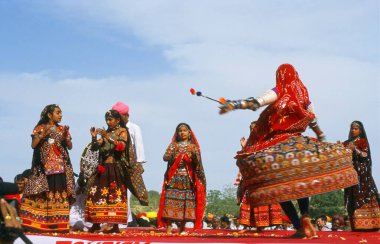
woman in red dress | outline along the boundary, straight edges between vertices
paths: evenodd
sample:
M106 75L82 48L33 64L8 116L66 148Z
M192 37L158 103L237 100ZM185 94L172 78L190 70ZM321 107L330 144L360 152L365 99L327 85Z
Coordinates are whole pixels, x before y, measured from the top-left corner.
M185 123L180 123L177 127L174 136L163 157L164 161L168 162L167 169L165 173L158 214L157 221L159 227L167 226L167 233L171 233L171 223L175 222L179 225L181 234L186 234L185 229L186 222L194 222L194 229L201 229L205 210L206 200L206 181L200 153L200 148L196 138L189 125Z
M380 205L377 188L374 180L372 176L372 164L370 148L363 124L359 121L352 121L350 128L349 139L342 144L352 150L352 156L354 167L358 174L359 180L359 184L350 187L345 189L345 201L351 225L351 229L354 231L369 230L378 230L380 227Z
M32 134L32 147L34 150L31 170L32 174L26 184L20 211L20 215L23 227L27 230L41 232L69 232L69 206L72 199L74 187L74 180L73 171L68 152L72 147L71 137L68 126L64 126L59 124L62 118L62 111L59 106L55 104L51 104L46 106L42 112L38 123L35 127Z
M352 165L351 156L351 151L338 144L323 142L325 138L317 123L306 88L299 77L297 72L291 64L281 64L277 70L276 75L276 87L268 91L261 97L235 101L229 101L223 104L220 109L220 115L235 109L250 109L256 111L259 107L267 105L266 109L261 113L245 147L236 154L237 164L243 177L242 192L248 191L248 199L253 207L276 203L280 203L283 209L297 230L294 238L313 238L317 235L308 215L309 201L308 197L314 195L345 188L357 184L357 174ZM301 135L308 126L316 133L318 140ZM291 200L298 199L302 219L300 219Z

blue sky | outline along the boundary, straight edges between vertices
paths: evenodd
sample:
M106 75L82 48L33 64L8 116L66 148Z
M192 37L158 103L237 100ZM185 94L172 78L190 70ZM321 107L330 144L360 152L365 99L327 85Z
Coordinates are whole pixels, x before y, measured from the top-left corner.
M321 125L329 141L346 140L351 120L361 120L365 125L371 147L375 180L380 185L380 135L379 131L380 117L379 83L380 31L379 1L339 1L335 0L303 1L225 1L221 0L199 1L167 1L159 0L119 1L72 1L29 1L0 1L0 29L2 33L0 49L0 132L1 136L0 175L10 182L15 175L30 167L32 154L30 134L44 106L53 103L60 104L63 112L62 124L70 125L74 146L70 154L75 171L79 172L79 158L84 147L90 140L89 127L94 126L105 126L104 113L118 100L130 105L131 120L142 127L147 161L144 176L148 189L160 190L166 165L161 159L178 123L186 122L191 125L200 143L209 189L220 189L235 182L237 170L233 157L238 149L240 136L248 136L249 122L257 119L259 112L239 111L222 116L218 115L217 103L189 95L191 86L211 97L236 99L257 96L275 85L275 72L279 64L289 62L295 66L308 89ZM313 135L310 130L305 135Z

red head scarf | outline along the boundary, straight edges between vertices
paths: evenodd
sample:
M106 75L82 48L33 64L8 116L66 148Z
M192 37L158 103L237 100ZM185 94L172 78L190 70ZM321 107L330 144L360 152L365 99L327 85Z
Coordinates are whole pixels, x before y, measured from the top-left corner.
M256 125L247 141L247 145L242 151L238 152L237 157L252 153L266 148L284 140L291 136L299 134L305 131L309 123L311 122L315 115L307 110L307 108L310 103L307 90L298 76L297 72L293 66L289 64L281 64L277 70L276 75L276 90L278 98L275 102L270 105L261 113Z

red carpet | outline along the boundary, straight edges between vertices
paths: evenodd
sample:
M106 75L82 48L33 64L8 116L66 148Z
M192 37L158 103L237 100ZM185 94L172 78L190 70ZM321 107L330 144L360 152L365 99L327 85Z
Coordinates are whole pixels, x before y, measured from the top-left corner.
M130 228L120 234L94 234L85 232L65 234L27 234L34 243L78 244L85 244L89 243L108 244L141 243L380 243L380 232L318 232L320 238L312 240L300 239L292 239L288 237L295 231L265 231L261 233L249 232L241 233L238 231L216 230L200 230L192 232L185 236L179 234L175 232L170 235L166 234L164 230L160 229L144 228Z

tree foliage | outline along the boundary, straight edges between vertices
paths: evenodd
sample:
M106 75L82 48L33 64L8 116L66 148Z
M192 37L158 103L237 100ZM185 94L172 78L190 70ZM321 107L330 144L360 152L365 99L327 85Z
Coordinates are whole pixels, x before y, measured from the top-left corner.
M239 206L237 205L236 194L237 188L231 185L227 185L221 190L210 190L207 192L206 213L212 213L215 215L222 216L226 214L231 214L238 217L239 211ZM325 215L332 216L337 213L342 214L346 214L344 206L344 194L342 190L332 192L314 196L311 197L310 203L309 214L313 218L323 214ZM138 201L134 196L130 197L132 210L135 214L141 212L154 212L158 211L160 198L160 193L153 190L148 192L149 198L149 206L141 206ZM296 200L292 202L296 204Z
M142 212L154 212L158 211L160 198L160 193L156 191L152 190L148 192L149 204L148 206L142 206L137 199L137 198L132 195L130 199L132 212L136 214Z
M346 214L344 204L344 194L343 190L339 190L335 191L318 195L312 196L310 202L309 214L314 218L319 216L323 214L323 215L332 216L335 214Z
M230 186L224 186L226 187L222 190L224 191L216 190L209 190L207 196L206 214L207 213L212 213L219 216L222 216L226 214L231 214L235 216L239 215L239 207L237 204L236 195L236 191L237 191L236 187Z
M207 193L207 198L206 213L210 212L217 215L222 216L227 213L235 215L239 214L239 206L237 206L236 197L236 187L230 186L226 186L222 191L218 190L209 190ZM153 190L148 192L149 200L149 206L141 206L136 198L133 196L130 197L132 211L136 214L141 212L145 212L158 211L160 198L160 193Z

